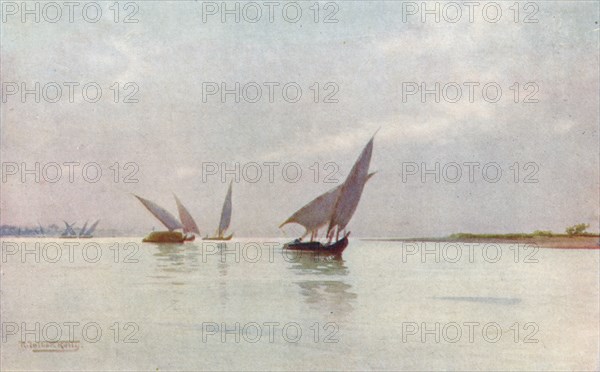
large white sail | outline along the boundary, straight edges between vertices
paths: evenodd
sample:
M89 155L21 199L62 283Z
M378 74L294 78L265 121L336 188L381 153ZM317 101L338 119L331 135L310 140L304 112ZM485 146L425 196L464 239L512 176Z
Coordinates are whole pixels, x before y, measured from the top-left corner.
M181 202L175 194L173 195L177 205L179 215L183 228L184 233L193 233L200 234L200 232L195 221L189 212Z
M184 227L181 224L173 215L163 208L153 202L135 195L134 196L170 231Z
M218 236L222 236L230 225L231 216L232 212L232 182L230 182L229 188L223 205L219 227L218 232Z
M333 209L338 198L343 184L331 189L314 199L296 212L283 223L279 226L280 228L289 223L296 223L305 227L307 233L314 232L329 222L333 212ZM375 173L375 172L369 174L366 180L368 181Z
M368 179L368 171L372 153L374 136L367 144L361 153L342 186L329 222L328 235L336 225L339 231L343 230L349 222L353 215L357 207L361 197L365 184Z
M91 236L95 230L97 226L100 221L101 220L96 220L92 225L85 233L86 236Z

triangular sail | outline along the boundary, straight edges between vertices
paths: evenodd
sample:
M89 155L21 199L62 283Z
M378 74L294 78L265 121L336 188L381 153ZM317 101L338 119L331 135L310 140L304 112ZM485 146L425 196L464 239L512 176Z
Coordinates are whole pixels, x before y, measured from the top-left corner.
M81 236L85 235L86 230L88 222L89 221L86 221L83 227L80 229L79 236Z
M231 217L232 211L232 183L231 181L229 187L223 206L218 231L218 236L223 236L230 224Z
M184 233L193 233L200 234L199 228L198 228L196 223L193 218L189 212L184 206L175 194L173 195L177 205L179 215L183 228Z
M330 219L327 231L328 235L336 225L339 231L343 230L349 222L353 215L357 207L363 191L366 182L368 178L368 171L372 153L374 136L367 144L352 168L341 189Z
M73 225L74 227L75 223L70 224L63 220L63 223L64 221L66 227L65 230L62 235L65 236L77 235L73 228Z
M97 226L100 221L101 220L96 220L92 225L85 233L86 236L91 236L95 230Z
M328 223L332 215L335 204L339 196L343 184L335 187L329 190L325 193L314 199L296 212L283 223L279 226L280 228L289 223L296 223L305 227L307 233L315 231ZM367 181L375 174L375 172L368 174Z
M153 202L135 195L134 196L170 231L178 229L183 228L180 222L169 212L163 208Z

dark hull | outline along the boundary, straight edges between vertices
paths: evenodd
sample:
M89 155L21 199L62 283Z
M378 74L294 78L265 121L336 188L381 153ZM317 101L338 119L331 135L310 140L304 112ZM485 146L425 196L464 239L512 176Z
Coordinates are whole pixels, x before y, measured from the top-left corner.
M319 242L311 241L313 242L296 242L296 241L288 243L284 246L284 249L293 250L312 252L323 254L337 255L341 254L348 245L348 234L340 240L330 244L323 244Z

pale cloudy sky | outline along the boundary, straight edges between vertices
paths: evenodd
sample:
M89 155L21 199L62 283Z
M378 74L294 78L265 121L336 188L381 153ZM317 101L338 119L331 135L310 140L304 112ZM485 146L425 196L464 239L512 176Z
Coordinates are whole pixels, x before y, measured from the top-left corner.
M35 102L31 94L23 104L19 95L4 96L7 102L1 104L1 161L25 163L99 162L104 172L99 183L86 183L78 172L73 184L65 176L57 183L20 182L18 175L2 183L1 218L7 224L60 223L61 219L79 220L102 218L102 227L144 233L158 224L129 193L137 193L175 212L174 191L193 213L203 233L215 230L227 185L215 176L202 180L202 163L297 162L304 172L298 183L285 182L278 167L272 184L265 175L258 183L234 183L232 229L239 236L282 236L276 226L302 205L335 185L323 183L324 170L315 184L312 164L338 163L338 179L343 180L367 140L379 127L370 168L379 172L369 183L349 228L358 236L438 236L456 232L511 232L544 229L563 231L565 226L585 221L598 231L599 207L599 6L597 2L538 2L537 23L523 23L524 17L535 9L521 7L517 23L511 2L497 2L503 14L497 23L486 22L478 7L470 23L466 12L456 24L411 16L403 23L403 3L388 1L337 2L336 23L314 23L310 2L300 4L304 14L298 23L285 22L278 7L270 24L265 13L258 23L220 21L219 14L202 20L202 1L164 1L138 2L137 23L115 23L109 2L100 2L103 12L99 23L86 23L77 7L73 24L65 11L58 23L23 21L3 2L4 18L1 27L1 81L21 83L78 82L73 103L68 102L66 87L59 103ZM221 102L216 95L202 101L202 83L297 82L304 91L299 103L286 103L277 89L274 103L267 102L266 89L258 103ZM420 101L419 94L402 100L403 82L434 83L495 82L503 89L499 103L486 103L477 87L474 102L468 102L466 86L459 103ZM472 184L465 173L457 183L434 182L431 175L424 184L417 175L402 179L402 164L409 162L428 165L465 162L498 163L504 171L498 183L486 182L478 171ZM139 86L136 104L114 103L111 84L133 82ZM137 184L114 183L111 164L138 163ZM313 103L313 83L336 83L338 103ZM97 81L104 94L97 104L83 101L80 86ZM523 103L526 82L536 83L538 103ZM537 183L522 183L529 170L522 169L529 161L538 164ZM513 103L513 83L520 83L520 103ZM508 167L520 163L519 183ZM335 9L321 4L320 18ZM290 236L303 230L299 227L286 230ZM133 9L120 9L121 19Z

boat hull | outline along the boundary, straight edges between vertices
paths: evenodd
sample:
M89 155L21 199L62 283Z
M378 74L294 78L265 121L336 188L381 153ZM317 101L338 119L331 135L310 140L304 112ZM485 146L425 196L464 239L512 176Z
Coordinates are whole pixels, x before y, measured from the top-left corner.
M185 236L181 232L171 231L159 231L157 232L152 232L146 237L142 240L143 242L158 243L183 243L185 240Z
M284 245L284 249L299 251L313 252L321 254L340 255L348 245L348 233L343 238L333 243L329 244L323 244L319 242L311 241L313 242L303 242L295 241L288 243Z
M223 237L205 237L201 240L216 241L227 241L232 239L233 235L232 233L231 235Z

